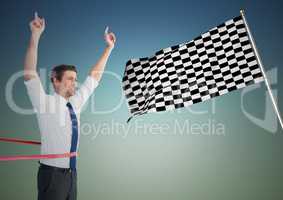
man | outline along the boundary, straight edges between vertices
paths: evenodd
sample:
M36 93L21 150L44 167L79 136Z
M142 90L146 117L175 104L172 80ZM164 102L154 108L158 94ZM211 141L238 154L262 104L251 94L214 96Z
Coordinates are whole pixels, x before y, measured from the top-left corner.
M51 75L51 80L55 91L55 95L47 95L44 90L36 70L39 39L45 28L45 20L41 18L35 13L34 19L30 22L31 36L25 59L24 68L24 78L28 93L33 106L37 112L37 118L39 125L41 136L41 154L60 154L77 152L78 148L79 132L79 124L80 112L83 106L98 84L100 80L108 59L114 46L116 39L114 33L108 33L108 27L104 36L107 45L101 57L95 65L91 69L88 76L78 91L75 91L77 76L77 71L75 66L69 65L60 65L53 68ZM41 159L37 177L38 189L38 200L48 199L57 200L72 200L77 198L77 175L76 166L77 156L72 157L51 159Z

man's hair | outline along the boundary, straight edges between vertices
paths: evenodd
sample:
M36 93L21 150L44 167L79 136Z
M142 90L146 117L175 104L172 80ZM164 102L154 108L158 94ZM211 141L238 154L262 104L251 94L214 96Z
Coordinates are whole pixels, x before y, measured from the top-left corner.
M60 81L62 80L63 75L65 71L70 70L68 71L73 71L77 73L77 70L75 66L71 65L62 64L54 67L53 68L51 72L51 78L50 78L52 83L54 82L54 78L55 78Z

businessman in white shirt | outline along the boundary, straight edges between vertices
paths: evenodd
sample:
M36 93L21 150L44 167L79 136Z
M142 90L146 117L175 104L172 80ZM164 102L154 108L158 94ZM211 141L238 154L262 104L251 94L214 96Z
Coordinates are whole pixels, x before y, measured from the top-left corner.
M98 85L108 59L115 44L116 39L114 33L108 33L108 27L105 32L104 37L106 43L106 47L102 55L98 61L91 69L86 79L77 91L75 90L77 78L77 70L75 66L65 64L56 66L52 69L51 76L51 81L55 91L54 95L46 94L44 90L37 72L37 64L38 46L41 35L45 28L45 19L39 18L36 12L34 18L30 23L31 35L29 45L26 54L24 65L24 82L32 104L35 110L40 130L41 138L41 154L53 154L76 153L78 149L80 130L80 112L83 106ZM54 200L73 200L77 198L77 156L52 159L41 159L37 177L38 195L39 200L51 199Z

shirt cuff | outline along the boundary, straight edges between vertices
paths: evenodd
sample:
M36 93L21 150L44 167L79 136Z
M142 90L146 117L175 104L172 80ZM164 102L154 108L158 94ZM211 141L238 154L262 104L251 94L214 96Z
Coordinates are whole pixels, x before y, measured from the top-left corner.
M30 85L38 84L39 81L40 83L40 78L37 76L34 77L28 80L24 80L24 84L27 86L32 86Z
M37 76L28 80L24 80L24 84L25 84L27 88L36 87L37 87L41 85L41 82L39 76Z
M99 85L99 81L94 78L94 77L89 75L87 78L89 81L90 79L93 84L94 88L95 88Z

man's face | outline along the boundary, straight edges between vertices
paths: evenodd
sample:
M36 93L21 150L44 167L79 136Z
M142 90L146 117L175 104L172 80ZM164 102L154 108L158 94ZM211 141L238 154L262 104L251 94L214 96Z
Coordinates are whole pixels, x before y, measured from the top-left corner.
M61 81L57 80L55 80L55 84L57 89L57 92L65 97L69 98L75 94L75 90L77 83L77 73L73 71L69 70L68 70L63 73L62 79Z

